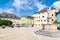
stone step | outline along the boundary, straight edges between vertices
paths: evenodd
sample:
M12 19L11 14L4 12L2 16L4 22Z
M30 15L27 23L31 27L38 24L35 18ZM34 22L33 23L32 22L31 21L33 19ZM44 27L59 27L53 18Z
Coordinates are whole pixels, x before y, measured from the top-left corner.
M37 30L39 31L35 31L35 34L40 35L50 36L53 37L60 37L60 31L52 32L45 31L41 30Z

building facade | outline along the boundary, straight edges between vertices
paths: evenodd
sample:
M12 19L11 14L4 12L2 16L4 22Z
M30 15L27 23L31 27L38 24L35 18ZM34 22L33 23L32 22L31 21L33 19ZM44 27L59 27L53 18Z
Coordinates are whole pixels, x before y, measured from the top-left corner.
M33 25L33 17L26 15L24 15L20 17L21 19L21 26L24 27L32 27Z
M56 13L54 8L46 8L48 9L44 9L38 12L34 13L34 26L39 27L43 26L43 24L53 24L56 20Z
M0 14L0 19L7 20L9 20L13 22L13 24L11 25L18 26L19 25L20 27L20 18L14 14L11 14L9 13L4 12Z

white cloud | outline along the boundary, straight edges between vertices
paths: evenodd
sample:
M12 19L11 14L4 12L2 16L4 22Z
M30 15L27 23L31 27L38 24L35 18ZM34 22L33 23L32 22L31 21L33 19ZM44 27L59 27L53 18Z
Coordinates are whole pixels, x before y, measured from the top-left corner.
M8 8L10 9L3 9L5 10L1 9L0 8L0 13L4 12L9 13L15 13L13 11L15 10L12 8Z
M14 0L14 2L12 3L12 5L19 10L19 9L32 9L32 7L29 6L30 5L28 0ZM29 4L29 5L28 4Z
M47 6L40 3L37 3L36 5L38 9L38 11L39 11L47 7Z
M36 7L37 5L38 11L39 11L47 7L46 5L42 4L43 3L36 0L34 0Z
M13 0L15 1L11 4L18 10L23 9L24 10L28 9L32 9L36 6L38 8L38 12L39 11L44 8L46 8L46 5L43 5L40 1L40 4L38 0Z
M13 0L15 1L11 4L18 9L20 9L21 4L20 1L21 0Z
M57 9L60 9L60 1L55 2L53 3L53 7Z
M4 10L0 9L0 13L4 12L2 11Z
M10 8L11 9L2 10L5 12L9 13L13 13L14 9Z

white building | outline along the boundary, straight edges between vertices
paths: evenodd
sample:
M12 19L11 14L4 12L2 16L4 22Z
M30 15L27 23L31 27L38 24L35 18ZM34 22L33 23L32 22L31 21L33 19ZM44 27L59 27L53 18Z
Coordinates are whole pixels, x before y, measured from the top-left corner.
M19 25L20 27L20 18L14 14L11 14L9 13L4 12L0 14L0 19L7 20L8 20L12 21L14 26L18 26Z
M38 12L34 13L34 26L39 27L40 27L44 24L53 24L56 20L56 13L54 8L47 8L49 9L44 9Z

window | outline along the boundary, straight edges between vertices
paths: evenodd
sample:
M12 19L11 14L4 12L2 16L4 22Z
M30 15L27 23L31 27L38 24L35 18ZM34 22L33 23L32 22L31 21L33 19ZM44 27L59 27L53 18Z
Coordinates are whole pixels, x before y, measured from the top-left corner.
M7 14L6 17L8 16Z
M38 23L38 20L37 21Z
M53 18L52 21L54 21Z
M39 17L40 19L40 16Z
M37 24L36 25L37 27Z
M44 16L41 17L44 18Z
M16 19L16 16L15 17Z
M15 24L12 25L15 26Z
M44 21L46 21L45 19Z
M42 21L42 20L41 19L41 21Z
M39 26L41 25L39 24L38 24Z
M16 24L18 26L21 24Z
M20 24L15 24L18 25Z
M48 22L50 21L48 20L47 20Z
M12 15L11 17L13 17Z
M40 23L40 20L39 21Z
M33 17L36 18L36 17L37 16Z
M52 15L53 17L53 14Z
M38 17L37 16L37 18L38 18Z

